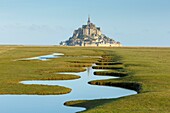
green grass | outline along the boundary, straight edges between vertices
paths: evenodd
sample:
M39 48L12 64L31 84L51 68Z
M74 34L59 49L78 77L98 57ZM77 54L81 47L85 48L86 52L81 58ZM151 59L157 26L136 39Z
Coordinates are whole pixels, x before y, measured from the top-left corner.
M105 99L101 100L81 101L74 101L67 103L67 105L78 106L86 107L87 109L84 113L170 113L170 81L170 56L170 48L102 48L62 47L49 46L45 47L36 47L14 46L0 46L0 93L3 94L60 94L67 93L71 91L71 89L58 86L32 85L27 85L19 84L19 81L28 80L42 80L75 79L79 76L71 75L60 75L55 73L60 72L79 72L85 69L81 67L87 66L97 61L102 62L121 62L124 64L124 68L128 75L119 79L114 79L95 81L91 81L101 84L113 85L119 83L138 83L142 85L142 89L139 94L118 99ZM37 56L54 53L52 52L60 52L65 54L66 56L62 58L55 59L47 61L14 61L22 58L27 58ZM88 57L78 57L81 56L103 56L103 59Z
M76 106L86 107L88 109L82 113L169 113L170 111L170 107L169 109L170 103L170 70L169 71L170 63L170 48L112 48L112 51L118 56L120 56L118 60L124 63L125 67L125 69L129 74L129 75L119 79L102 80L98 81L92 81L92 82L100 84L111 85L111 86L118 83L138 83L142 84L142 89L140 93L136 95L122 98L118 99L101 100L83 101L71 101L70 103L66 103L67 105ZM110 58L107 60L103 60L104 62L109 61L111 61L115 59L109 60Z
M15 46L0 46L0 94L35 94L44 95L63 94L68 93L72 90L71 89L63 87L57 86L35 85L24 85L19 83L20 81L31 80L60 80L77 79L80 77L76 75L67 75L57 74L57 72L78 72L86 70L82 67L89 66L94 62L95 62L99 59L97 58L85 57L78 57L78 55L81 56L94 56L94 54L100 55L103 53L98 51L96 52L90 49L80 48L52 47L35 47ZM65 54L64 58L59 58L47 61L40 61L36 60L32 61L16 61L19 59L32 57L49 54L53 53L55 52L60 52ZM85 63L74 63L71 61L75 61L75 57L78 61L87 62Z

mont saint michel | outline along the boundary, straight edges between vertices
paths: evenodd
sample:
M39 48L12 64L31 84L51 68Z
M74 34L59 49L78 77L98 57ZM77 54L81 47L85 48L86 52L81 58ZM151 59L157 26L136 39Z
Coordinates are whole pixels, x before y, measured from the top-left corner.
M68 40L64 41L61 42L60 45L65 46L93 46L110 47L117 47L122 46L120 42L116 42L115 40L110 38L103 34L102 35L101 29L100 27L96 27L96 25L92 23L91 24L90 17L88 17L87 25L82 25L82 27L77 29L78 30L74 30L72 37L71 36Z

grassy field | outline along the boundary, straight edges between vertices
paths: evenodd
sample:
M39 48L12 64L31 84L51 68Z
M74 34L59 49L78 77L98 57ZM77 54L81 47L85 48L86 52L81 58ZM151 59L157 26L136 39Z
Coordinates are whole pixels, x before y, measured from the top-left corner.
M122 98L118 99L109 99L99 100L85 101L87 100L70 102L67 104L74 106L83 106L87 108L86 113L170 113L170 81L170 48L92 48L70 47L58 47L52 46L48 47L36 47L14 46L0 46L0 94L38 94L42 95L55 94L60 94L67 93L71 91L71 89L63 87L57 86L33 85L25 85L19 84L20 81L27 80L55 80L76 79L80 77L73 75L60 75L55 73L60 72L77 72L85 70L80 67L88 66L100 59L92 57L80 57L83 56L98 56L107 55L113 59L106 61L111 63L115 59L118 61L123 62L125 71L128 72L128 76L125 76L119 79L113 79L101 81L92 81L93 83L97 82L102 85L109 83L129 83L133 82L142 84L142 88L141 92L137 95ZM66 55L62 58L58 58L53 60L45 61L15 61L18 59L26 58L43 55L54 53L55 52L60 52Z
M82 112L85 113L169 113L170 111L170 78L170 48L112 48L111 51L113 51L116 55L120 56L120 61L124 63L125 69L127 72L128 70L129 75L119 79L115 79L96 81L91 81L95 83L101 84L101 85L109 83L127 83L136 82L142 84L142 88L141 92L137 95L122 98L118 99L97 100L89 101L78 101L68 102L67 105L76 106L82 106L87 108L87 111Z
M42 95L61 94L68 93L72 90L71 89L62 87L51 86L39 85L23 85L19 83L20 81L29 80L58 80L75 79L79 78L79 76L73 75L69 75L55 74L58 72L75 72L84 71L83 66L89 65L97 60L96 58L89 58L77 57L77 55L92 55L97 53L95 51L91 51L79 48L75 49L71 48L47 47L35 47L9 46L1 46L0 49L0 94L38 94ZM16 61L19 59L32 57L36 56L50 54L55 52L60 52L65 53L66 57L68 55L71 57L60 58L52 60L46 61ZM88 63L71 63L76 60L75 59L78 61L86 62Z

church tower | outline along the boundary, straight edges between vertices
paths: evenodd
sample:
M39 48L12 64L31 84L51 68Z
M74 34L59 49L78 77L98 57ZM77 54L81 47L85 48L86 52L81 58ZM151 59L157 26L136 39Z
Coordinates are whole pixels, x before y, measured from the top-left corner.
M88 16L87 26L88 25L91 23L90 20L90 16Z

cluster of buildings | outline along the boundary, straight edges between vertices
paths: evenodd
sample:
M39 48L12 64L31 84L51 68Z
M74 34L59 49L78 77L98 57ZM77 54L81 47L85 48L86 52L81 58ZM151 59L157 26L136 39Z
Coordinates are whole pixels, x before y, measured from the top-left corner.
M82 25L82 27L77 29L77 30L74 31L72 37L71 36L68 40L64 41L61 42L60 45L65 46L91 46L108 47L113 47L113 46L117 47L122 46L120 42L116 42L116 41L108 37L103 34L102 33L100 27L96 27L95 24L91 23L90 18L89 16L87 23L87 25Z

